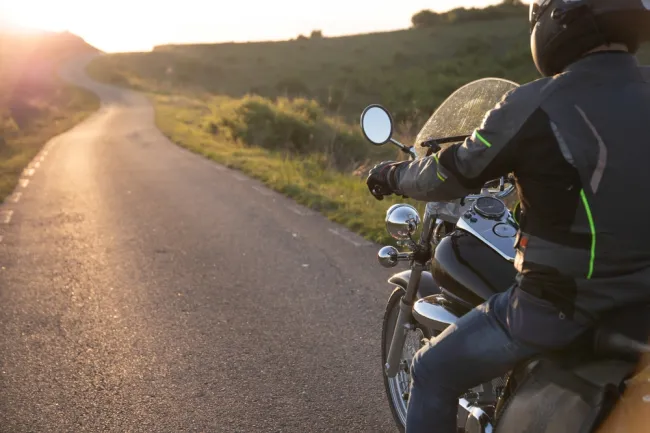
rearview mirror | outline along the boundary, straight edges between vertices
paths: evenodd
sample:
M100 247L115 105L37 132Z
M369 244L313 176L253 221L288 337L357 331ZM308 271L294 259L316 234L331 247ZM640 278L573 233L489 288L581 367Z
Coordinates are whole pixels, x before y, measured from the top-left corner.
M371 105L364 110L361 117L361 128L366 138L374 145L382 145L390 141L393 133L393 121L388 111L383 107L379 105Z

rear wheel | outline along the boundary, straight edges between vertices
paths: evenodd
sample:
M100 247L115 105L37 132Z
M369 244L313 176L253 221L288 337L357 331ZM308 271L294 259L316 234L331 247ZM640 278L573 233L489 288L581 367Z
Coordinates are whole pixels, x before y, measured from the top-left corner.
M412 330L408 330L400 362L400 367L397 374L394 378L390 378L383 374L385 388L390 408L396 423L401 432L405 432L406 416L411 380L410 369L413 358L422 345L422 340L430 338L430 332L416 324ZM400 307L400 301L406 292L401 288L396 288L390 296L384 316L382 331L382 372L386 363Z

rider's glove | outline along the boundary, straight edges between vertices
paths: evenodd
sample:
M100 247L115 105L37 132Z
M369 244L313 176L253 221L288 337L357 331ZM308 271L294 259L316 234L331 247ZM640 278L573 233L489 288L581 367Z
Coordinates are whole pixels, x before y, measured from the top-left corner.
M388 196L399 191L397 191L395 172L397 167L403 163L399 162L388 161L386 162L382 162L374 166L370 171L366 183L373 196L378 200L383 200L384 196Z

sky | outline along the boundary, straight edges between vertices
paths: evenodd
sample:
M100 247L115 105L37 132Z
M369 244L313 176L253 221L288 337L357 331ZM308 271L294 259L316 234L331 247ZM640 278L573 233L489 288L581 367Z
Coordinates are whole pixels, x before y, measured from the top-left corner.
M236 0L232 1L208 0L113 0L99 2L95 0L0 0L0 27L25 28L58 31L69 31L82 37L89 43L106 52L135 51L149 51L156 45L176 43L284 40L303 34L309 35L313 29L321 29L326 37L407 28L414 13L424 9L442 11L457 7L480 7L499 2L495 0L405 0L380 1L364 0Z

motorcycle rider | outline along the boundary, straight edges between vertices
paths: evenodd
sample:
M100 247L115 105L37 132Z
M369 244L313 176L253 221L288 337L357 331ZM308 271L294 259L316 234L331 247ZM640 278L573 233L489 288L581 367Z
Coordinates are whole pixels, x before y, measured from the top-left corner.
M570 345L608 311L650 299L650 230L645 220L650 206L644 198L650 181L650 85L642 75L634 54L650 32L650 0L533 0L531 6L531 51L537 68L545 78L513 90L486 116L481 127L467 140L413 162L382 162L372 169L367 180L368 188L383 195L398 194L424 201L456 200L480 189L485 182L513 172L521 202L520 232L516 242L517 281L509 290L490 299L426 344L417 354L412 365L412 384L407 413L407 433L455 432L458 397L471 388L506 373L519 362L534 355ZM634 200L636 207L630 216L617 205ZM629 223L633 217L641 217L638 225Z

